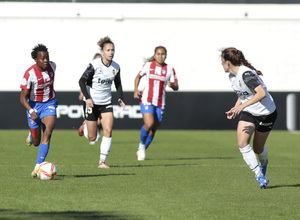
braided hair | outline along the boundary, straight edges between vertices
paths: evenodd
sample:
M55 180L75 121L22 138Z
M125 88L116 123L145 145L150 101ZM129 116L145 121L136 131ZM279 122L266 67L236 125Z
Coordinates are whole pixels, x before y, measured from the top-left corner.
M221 57L225 60L227 60L231 62L234 66L238 66L242 65L246 66L251 69L255 71L258 75L262 75L262 72L258 70L255 69L245 58L244 54L239 50L233 47L229 47L221 51Z
M37 54L39 51L43 51L48 52L48 48L44 45L43 44L39 44L37 45L32 49L31 56L34 60L35 59L37 58Z

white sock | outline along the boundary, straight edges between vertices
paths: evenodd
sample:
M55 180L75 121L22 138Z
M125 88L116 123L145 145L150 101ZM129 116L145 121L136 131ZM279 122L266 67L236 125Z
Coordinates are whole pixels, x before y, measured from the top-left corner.
M258 154L258 158L259 160L261 165L264 166L266 162L267 158L268 151L265 145L264 148L264 149L262 153Z
M40 165L41 164L36 164L34 169L38 169Z
M84 136L89 140L88 136L88 132L86 122L84 125L84 130L83 128L84 132Z
M86 123L84 126L84 135L89 141L88 135L88 131ZM97 142L100 138L101 137L98 127L97 129L97 136L95 140L93 141Z
M99 141L100 137L101 137L99 129L97 127L97 136L95 142Z
M100 161L99 163L105 162L108 155L109 154L112 143L112 137L108 138L104 136L103 135L100 147Z
M250 145L249 143L247 146L243 148L239 148L244 160L250 169L254 172L256 176L261 175L262 175L258 162L258 161L255 154Z

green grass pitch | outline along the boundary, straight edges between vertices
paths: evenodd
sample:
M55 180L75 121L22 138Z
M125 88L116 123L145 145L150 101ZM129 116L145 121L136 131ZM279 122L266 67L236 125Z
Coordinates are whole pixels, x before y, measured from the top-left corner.
M269 188L261 190L252 173L243 160L236 143L236 131L173 131L159 130L151 146L146 152L146 161L137 161L136 154L139 138L139 131L113 130L113 144L107 163L112 169L98 169L99 151L100 142L92 145L83 137L79 137L76 130L54 130L50 150L46 160L55 163L58 173L55 180L43 181L31 178L30 174L35 164L38 148L25 146L25 140L28 130L0 130L0 137L0 219L137 219L141 220L152 219L262 219L300 219L300 145L300 135L290 133L286 131L272 131L267 142L269 153L269 164L266 176L270 179Z

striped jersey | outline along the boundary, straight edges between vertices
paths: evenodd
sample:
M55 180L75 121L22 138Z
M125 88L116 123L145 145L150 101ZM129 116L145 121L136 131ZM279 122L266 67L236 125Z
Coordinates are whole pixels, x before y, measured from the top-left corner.
M143 67L141 71L139 73L140 77L146 75L146 84L141 96L140 103L150 103L160 108L164 109L166 100L166 88L165 90L168 80L172 83L176 83L178 82L177 77L175 71L173 67L167 64L163 66L158 66L155 61L151 62L146 62Z
M54 79L56 67L55 63L50 61L47 69L43 71L44 70L39 70L36 64L32 65L31 67L27 69L23 77L23 79L20 88L22 89L29 90L29 92L28 99L32 101L39 102L45 102L50 100L54 98L55 97L54 84Z
M229 78L232 84L232 87L235 92L242 103L243 103L249 100L255 95L255 91L254 90L257 86L262 85L266 92L267 96L258 102L255 103L247 107L242 111L250 112L253 116L257 116L268 115L272 113L276 110L276 107L272 97L267 90L267 89L263 81L254 70L242 65L243 66L240 66L239 70L236 76L229 74Z

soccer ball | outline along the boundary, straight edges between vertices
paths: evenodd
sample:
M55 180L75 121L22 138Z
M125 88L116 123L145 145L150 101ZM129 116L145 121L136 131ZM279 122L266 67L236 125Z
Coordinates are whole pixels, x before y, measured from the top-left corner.
M39 179L44 180L51 180L55 178L57 171L56 167L53 163L49 162L44 161L46 162L41 163L38 169L37 175Z

